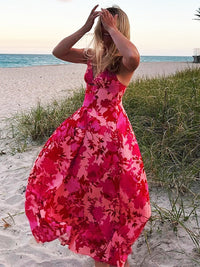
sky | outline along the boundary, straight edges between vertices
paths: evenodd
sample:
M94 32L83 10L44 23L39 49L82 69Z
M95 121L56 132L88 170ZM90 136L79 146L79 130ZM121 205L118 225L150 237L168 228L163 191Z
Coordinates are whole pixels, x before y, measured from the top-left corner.
M200 0L102 0L86 0L82 1L78 0L0 0L0 53L15 53L24 54L28 53L37 54L51 54L53 49L62 39L71 34L83 26L92 8L99 3L99 10L113 5L117 5L125 11L128 15L131 27L131 40L137 47L141 55L192 56L194 53L194 48L200 48L200 21L194 20L196 11L200 6ZM81 39L76 45L76 47L84 47L88 46L94 29L94 26L90 32Z

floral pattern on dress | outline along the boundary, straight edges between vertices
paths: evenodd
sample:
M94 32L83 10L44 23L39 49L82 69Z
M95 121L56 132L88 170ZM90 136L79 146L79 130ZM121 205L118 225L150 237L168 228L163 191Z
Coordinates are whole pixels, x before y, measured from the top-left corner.
M122 104L122 98L125 92L126 88L118 79L116 75L106 70L100 73L97 77L93 77L92 63L88 60L88 66L84 77L87 85L83 105L63 122L54 132L44 145L35 162L30 174L26 191L25 211L29 221L32 232L37 242L48 242L58 238L62 245L68 245L69 249L76 253L88 255L95 260L110 264L119 267L124 266L128 256L132 251L131 247L140 234L151 215L148 187L142 159L136 138L129 120Z

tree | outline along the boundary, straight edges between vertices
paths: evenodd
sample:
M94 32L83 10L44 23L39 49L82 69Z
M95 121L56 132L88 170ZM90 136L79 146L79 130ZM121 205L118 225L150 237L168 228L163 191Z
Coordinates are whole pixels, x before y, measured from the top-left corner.
M198 13L194 15L198 17L199 18L195 18L195 20L200 20L200 8L199 8L195 11Z

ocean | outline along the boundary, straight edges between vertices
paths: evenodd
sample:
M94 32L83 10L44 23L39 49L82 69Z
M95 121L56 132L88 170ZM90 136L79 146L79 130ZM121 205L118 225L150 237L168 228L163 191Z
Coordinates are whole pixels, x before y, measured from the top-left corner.
M69 64L71 63L65 62L54 57L53 55L49 54L0 54L0 67L2 68L23 67L31 66L52 65ZM193 62L193 58L189 56L141 56L141 62L189 62Z

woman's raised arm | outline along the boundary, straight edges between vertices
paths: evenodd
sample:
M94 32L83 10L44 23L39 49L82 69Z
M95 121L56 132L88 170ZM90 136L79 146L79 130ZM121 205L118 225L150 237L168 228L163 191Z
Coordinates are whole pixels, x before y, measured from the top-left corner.
M74 44L78 42L87 32L89 32L93 25L95 20L95 18L99 16L99 12L95 10L98 6L97 4L92 10L84 26L77 31L71 35L65 38L60 42L58 44L53 50L52 54L56 57L62 60L75 63L86 63L86 59L84 55L84 49L81 49L73 48Z
M117 23L117 18L118 14L113 17L109 11L105 9L101 9L103 10L100 13L101 21L105 29L106 30L107 30L116 46L119 51L119 52L122 57L122 62L127 71L131 73L138 67L140 60L140 56L138 51L135 45L122 34L118 29L116 25Z

